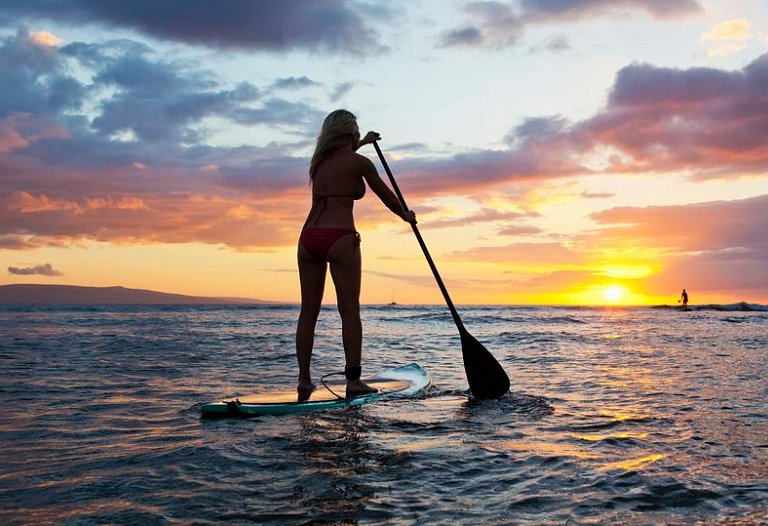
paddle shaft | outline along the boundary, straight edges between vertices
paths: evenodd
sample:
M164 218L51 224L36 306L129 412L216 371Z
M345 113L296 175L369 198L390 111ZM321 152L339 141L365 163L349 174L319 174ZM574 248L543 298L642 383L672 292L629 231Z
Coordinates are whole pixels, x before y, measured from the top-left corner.
M445 286L418 228L415 224L411 224L413 231L429 265L455 322L460 333L466 330L452 301ZM409 210L405 200L387 163L377 142L373 142L375 149L394 190L404 209Z

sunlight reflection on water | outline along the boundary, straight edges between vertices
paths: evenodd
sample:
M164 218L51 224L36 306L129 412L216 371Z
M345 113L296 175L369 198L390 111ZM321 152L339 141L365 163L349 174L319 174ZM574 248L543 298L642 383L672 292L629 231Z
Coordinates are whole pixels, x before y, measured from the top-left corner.
M179 307L7 308L0 311L0 355L4 368L0 388L7 409L1 416L0 523L233 523L296 524L309 522L385 524L586 524L713 523L765 517L768 492L767 313L699 312L686 319L671 311L648 309L574 309L531 307L468 307L461 310L469 329L499 360L510 374L513 389L503 400L468 400L458 337L448 314L440 307L364 308L365 371L418 360L433 376L434 388L419 397L324 413L245 420L204 421L199 419L199 405L220 398L294 385L293 342L295 306ZM322 311L313 366L316 375L343 368L338 317L331 307Z

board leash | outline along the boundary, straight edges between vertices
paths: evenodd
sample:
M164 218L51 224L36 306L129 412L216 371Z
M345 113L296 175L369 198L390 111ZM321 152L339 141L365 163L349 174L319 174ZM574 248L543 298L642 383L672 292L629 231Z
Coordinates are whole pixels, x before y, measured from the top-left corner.
M331 373L322 376L320 380L323 385L328 391L339 399L346 400L346 397L341 396L333 390L326 384L325 379L331 376L345 376L345 372L337 372Z

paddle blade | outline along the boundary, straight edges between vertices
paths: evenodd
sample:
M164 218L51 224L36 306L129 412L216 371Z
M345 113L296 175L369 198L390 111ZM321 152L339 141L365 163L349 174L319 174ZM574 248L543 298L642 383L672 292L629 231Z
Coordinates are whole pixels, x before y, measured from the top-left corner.
M471 392L477 399L498 399L508 392L510 385L509 377L499 363L487 349L469 333L464 330L460 333L465 371Z

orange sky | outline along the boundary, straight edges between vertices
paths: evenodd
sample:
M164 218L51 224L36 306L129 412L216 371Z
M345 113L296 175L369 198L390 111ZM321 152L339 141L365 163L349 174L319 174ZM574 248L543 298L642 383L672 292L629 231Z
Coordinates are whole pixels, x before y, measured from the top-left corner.
M279 301L299 301L294 245L309 205L307 164L322 117L339 106L357 113L362 129L376 129L384 136L381 144L455 303L564 304L675 304L683 287L695 303L768 302L768 7L750 2L672 0L663 6L646 0L563 2L545 7L518 2L465 6L424 1L384 6L376 15L344 1L316 14L281 3L243 5L233 12L205 14L221 23L208 26L193 16L173 28L157 26L154 13L102 12L84 3L59 12L33 0L13 7L15 20L0 22L0 168L0 261L6 270L0 283L53 283L96 286L116 285L195 295L247 297ZM443 301L411 231L369 193L356 207L356 221L363 240L363 303L439 303ZM371 147L360 150L378 164ZM267 29L282 39L262 39ZM335 302L330 282L326 302Z

